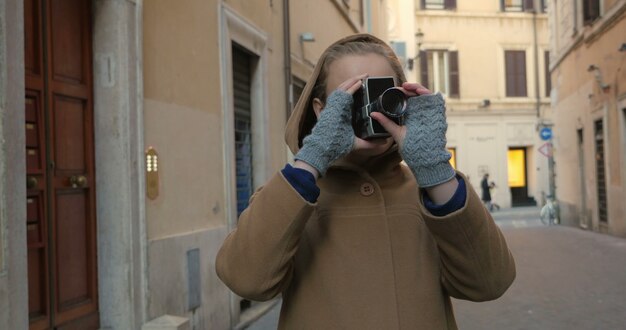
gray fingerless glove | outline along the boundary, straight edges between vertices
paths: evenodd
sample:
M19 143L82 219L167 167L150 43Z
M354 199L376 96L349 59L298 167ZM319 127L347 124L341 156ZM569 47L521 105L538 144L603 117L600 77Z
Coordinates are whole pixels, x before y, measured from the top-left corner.
M446 135L447 125L445 113L445 103L440 93L433 95L424 95L409 98L405 120L406 133L400 153L404 160L413 172L420 187L431 187L448 181L455 176L455 171L449 163L450 155L446 148Z
M353 101L352 95L346 92L340 91L334 91L328 98L325 108L321 113L316 124L313 128L311 134L304 138L302 147L294 158L303 161L312 166L322 175L324 175L329 166L335 161L350 152L353 148L355 141L355 136L351 124L351 108Z

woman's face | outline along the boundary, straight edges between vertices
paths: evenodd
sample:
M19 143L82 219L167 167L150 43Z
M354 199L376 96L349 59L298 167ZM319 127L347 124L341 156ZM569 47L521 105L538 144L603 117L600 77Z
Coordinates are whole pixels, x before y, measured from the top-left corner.
M328 68L326 91L326 95L330 95L340 84L349 79L359 75L366 74L370 77L385 76L391 76L395 77L396 75L389 62L384 56L374 53L360 55L346 55L335 60ZM383 139L366 140L360 140L349 156L358 161L363 161L371 157L379 155L383 153L389 149L393 143L393 139L391 137ZM318 116L324 105L319 99L315 99L314 104L315 111Z

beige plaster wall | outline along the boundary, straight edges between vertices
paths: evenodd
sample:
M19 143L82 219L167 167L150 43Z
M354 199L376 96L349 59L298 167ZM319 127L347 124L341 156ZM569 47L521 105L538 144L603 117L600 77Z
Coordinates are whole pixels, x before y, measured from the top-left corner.
M522 107L535 109L535 62L533 40L533 20L530 14L476 14L471 11L463 12L461 8L456 12L444 14L436 11L418 12L416 25L424 34L422 49L450 49L459 51L459 61L461 100L449 100L455 110L466 110L475 109L478 102L485 98L491 99L492 108L514 109ZM528 98L506 98L505 91L504 50L525 50L527 54L526 58L527 72L527 84ZM538 18L539 72L540 96L546 105L549 101L545 94L545 72L543 62L543 51L548 50L548 35L547 16L541 13ZM484 2L477 1L476 6Z
M221 103L219 83L219 53L216 47L218 40L216 25L217 19L217 5L213 2L194 0L185 1L185 5L167 0L151 0L144 3L143 19L144 83L145 109L144 113L145 129L144 135L146 148L154 147L159 155L160 195L154 200L147 199L146 213L148 238L153 239L220 225L223 221L224 196L221 190L224 185L222 177L222 162L214 159L221 159L222 150L221 135Z
M336 6L332 1L290 1L290 12L292 16L290 23L290 32L291 53L293 58L304 65L310 67L314 66L323 50L331 43L344 36L360 32L360 31L353 28L340 11L340 7ZM300 33L312 32L316 40L313 42L300 43ZM306 80L308 76L304 77L299 76L300 79ZM312 16L313 12L317 13Z
M550 98L545 94L546 78L544 55L550 44L548 14L540 13L501 12L499 2L487 0L458 1L456 10L421 10L418 2L415 14L415 26L413 31L406 31L400 26L390 30L389 34L406 41L408 45L416 42L414 34L418 29L424 34L421 50L436 49L459 51L460 89L460 98L447 98L448 123L448 146L456 148L458 169L469 175L471 184L478 190L482 171L489 171L498 188L494 193L494 198L501 207L511 206L511 197L508 182L507 150L511 147L527 147L527 178L528 194L541 204L543 194L548 193L549 187L547 158L537 151L545 142L540 140L536 129L539 119L537 115L537 86L539 90L540 115L546 119L550 114ZM522 50L526 52L526 65L527 97L506 97L504 50ZM393 1L397 16L403 14L410 6L400 0ZM406 70L407 77L414 77L420 81L418 61L412 70ZM534 23L537 29L538 59L535 59ZM491 104L488 108L480 106L484 99L490 100ZM534 71L538 63L538 72Z
M552 75L555 89L553 99L556 126L559 138L556 159L558 176L557 183L566 210L564 214L565 220L575 222L581 212L587 216L593 229L622 236L626 235L626 210L623 201L626 197L626 191L624 175L624 140L626 135L622 107L618 103L626 97L626 72L624 68L624 53L617 51L623 42L623 36L626 29L626 10L622 9L621 14L611 18L606 18L580 30L580 35L570 37L579 40L574 48L560 47L555 55L560 61L553 71ZM595 156L594 121L604 119L604 129L609 223L608 228L601 227L598 222ZM578 158L576 129L583 128L584 136L585 164L581 165ZM578 169L584 165L587 211L581 210L580 178ZM600 69L602 82L609 85L608 89L602 91L593 72L588 72L588 67L593 64ZM567 29L572 24L565 22L556 25L554 29Z

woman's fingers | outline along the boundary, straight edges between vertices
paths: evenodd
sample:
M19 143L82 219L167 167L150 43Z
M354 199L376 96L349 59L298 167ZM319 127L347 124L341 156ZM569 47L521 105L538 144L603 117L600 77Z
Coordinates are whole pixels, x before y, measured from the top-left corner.
M418 83L414 83L406 82L402 84L402 88L408 91L416 93L418 95L428 94L432 94L432 92L425 87Z
M345 81L337 87L337 90L339 90L347 92L351 94L353 94L360 88L362 84L362 80L366 78L369 75L365 74L361 74L361 75L356 76L349 79Z
M401 146L406 132L405 126L401 126L397 124L390 119L386 117L386 116L379 112L373 112L370 116L380 123L386 131L390 133L394 140Z

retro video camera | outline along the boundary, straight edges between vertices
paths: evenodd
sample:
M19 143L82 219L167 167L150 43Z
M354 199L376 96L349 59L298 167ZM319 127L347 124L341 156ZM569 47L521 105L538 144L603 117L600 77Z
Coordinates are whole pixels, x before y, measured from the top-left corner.
M403 91L395 86L395 81L393 77L368 77L362 81L362 87L357 91L353 95L354 102L353 106L352 123L355 135L360 138L365 139L385 138L391 136L376 120L370 117L370 114L374 112L380 112L399 125L403 125L403 116L406 110L407 98Z

